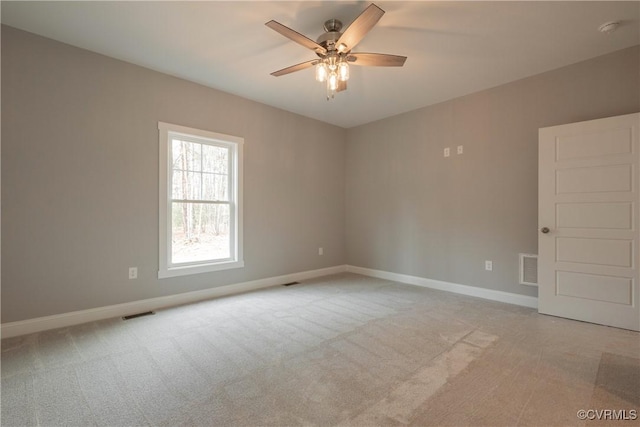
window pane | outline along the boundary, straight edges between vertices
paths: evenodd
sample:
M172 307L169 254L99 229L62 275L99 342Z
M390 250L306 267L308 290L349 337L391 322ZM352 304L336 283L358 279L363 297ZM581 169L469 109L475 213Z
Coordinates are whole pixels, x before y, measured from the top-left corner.
M173 168L176 169L194 171L201 171L201 157L202 145L198 143L194 143L186 141L182 141L174 138L172 141L172 146Z
M181 145L181 141L176 139L172 139L172 151L171 149L172 157L172 162L173 160L172 167L174 169L181 169L182 163L182 159L181 155L182 155Z
M228 178L226 175L203 173L203 199L206 200L225 201L229 201L228 197Z
M203 145L203 149L202 153L203 159L203 171L208 172L224 174L228 174L228 148L208 145Z
M230 248L231 243L230 228L230 207L226 204L178 203L172 203L172 264L225 259L229 259L231 255Z
M172 199L184 199L185 192L183 182L183 172L179 170L174 170L172 174Z
M197 200L201 199L202 183L202 174L198 172L184 172L179 170L173 171L172 186L172 199L180 199Z

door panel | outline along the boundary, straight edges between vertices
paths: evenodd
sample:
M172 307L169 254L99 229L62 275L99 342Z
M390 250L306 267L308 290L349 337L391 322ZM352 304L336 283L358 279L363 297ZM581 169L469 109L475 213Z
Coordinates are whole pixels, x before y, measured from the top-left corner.
M539 228L548 227L549 233L539 233L539 312L559 316L640 331L640 300L638 266L639 233L638 198L640 155L639 136L640 113L540 129L539 150Z
M556 221L557 227L562 228L614 229L630 230L632 225L632 203L556 203Z
M556 182L557 194L582 193L615 192L624 192L631 191L632 187L632 173L630 165L610 165L608 166L598 166L560 169L556 171Z
M602 239L590 238L558 237L556 240L556 261L610 266L627 267L632 267L632 241L628 240Z
M632 279L628 278L586 274L573 272L557 271L556 280L556 291L558 295L581 298L627 305L632 305Z
M569 160L582 158L597 157L614 154L632 153L632 135L629 128L621 128L604 130L599 132L587 133L579 135L570 135L559 137L556 146L556 160Z

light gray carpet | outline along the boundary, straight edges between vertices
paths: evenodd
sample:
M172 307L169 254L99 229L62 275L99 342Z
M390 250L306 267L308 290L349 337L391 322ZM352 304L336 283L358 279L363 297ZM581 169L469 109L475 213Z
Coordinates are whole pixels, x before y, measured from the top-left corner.
M575 411L607 404L637 406L637 391L626 384L616 385L617 365L623 363L627 378L639 368L629 360L640 355L640 340L637 333L539 315L534 310L344 273L287 287L280 287L159 311L156 315L125 321L114 319L2 340L2 426L124 426L380 425L583 425Z

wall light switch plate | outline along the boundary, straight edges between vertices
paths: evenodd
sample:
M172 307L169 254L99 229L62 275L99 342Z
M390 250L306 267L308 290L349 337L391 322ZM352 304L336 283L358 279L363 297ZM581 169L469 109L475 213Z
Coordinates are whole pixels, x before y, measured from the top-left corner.
M464 146L460 145L458 146L457 147L457 153L458 155L463 154L463 147Z
M446 148L444 148L444 157L449 157L450 155L450 148L448 147Z
M323 249L324 248L320 247L318 249L318 255L322 256L323 254Z

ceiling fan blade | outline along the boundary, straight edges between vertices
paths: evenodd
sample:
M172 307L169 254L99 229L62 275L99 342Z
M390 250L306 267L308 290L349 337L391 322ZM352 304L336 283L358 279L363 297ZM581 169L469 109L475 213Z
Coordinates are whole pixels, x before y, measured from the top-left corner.
M372 4L356 18L343 33L336 43L336 47L339 52L347 52L353 49L375 25L386 12L374 4Z
M312 60L297 64L277 71L271 73L271 75L278 77L284 75L305 69L313 66L320 61L317 59Z
M399 67L403 66L407 58L408 57L403 56L375 53L357 53L353 54L349 54L347 59L352 65L373 66L395 66Z
M326 49L319 44L305 36L286 26L277 22L277 21L272 20L264 24L268 27L295 42L318 53L326 53Z
M340 92L346 90L347 88L347 81L340 81L339 79L338 84L336 91L336 92Z

